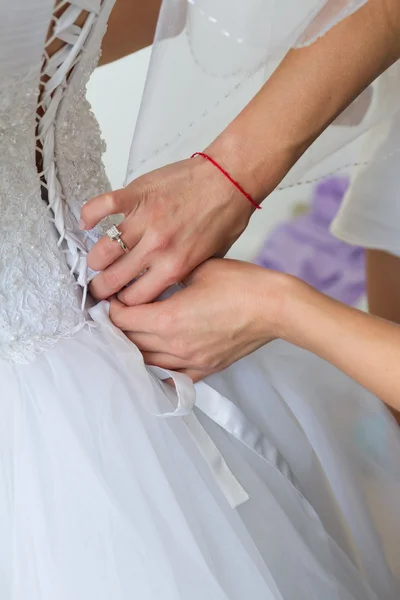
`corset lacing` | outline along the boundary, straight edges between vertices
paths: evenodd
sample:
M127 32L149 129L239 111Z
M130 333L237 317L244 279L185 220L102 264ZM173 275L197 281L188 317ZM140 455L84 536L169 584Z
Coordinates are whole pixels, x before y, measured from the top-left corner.
M75 0L71 1L61 0L55 7L49 36L45 46L44 58L41 73L41 93L38 105L37 120L37 151L40 156L42 187L45 191L48 205L54 216L54 223L60 237L58 244L65 249L67 261L72 273L76 274L78 283L83 289L82 308L85 304L88 282L88 272L86 263L88 235L80 231L76 220L66 205L61 184L58 177L55 155L55 127L57 112L74 69L78 63L84 50L85 44L100 13L102 0ZM61 42L61 46L51 57L47 51L56 42ZM82 25L76 24L80 17L84 21Z

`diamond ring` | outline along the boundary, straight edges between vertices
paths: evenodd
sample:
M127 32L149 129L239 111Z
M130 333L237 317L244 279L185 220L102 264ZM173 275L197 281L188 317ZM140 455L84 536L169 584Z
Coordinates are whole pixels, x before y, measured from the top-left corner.
M113 241L117 241L122 249L125 253L129 252L129 249L125 243L122 238L122 235L120 231L116 225L111 226L106 232L106 234L112 242Z

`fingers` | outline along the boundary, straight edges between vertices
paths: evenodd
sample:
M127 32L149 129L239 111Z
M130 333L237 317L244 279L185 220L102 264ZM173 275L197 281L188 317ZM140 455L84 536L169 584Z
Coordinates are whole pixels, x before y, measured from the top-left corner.
M143 276L126 288L121 291L118 295L118 299L127 305L132 306L143 304L148 304L156 299L167 289L177 281L167 272L163 272L162 266L157 266L149 269Z
M88 266L94 271L102 271L105 269L120 257L126 254L119 244L117 240L112 240L105 234L94 246L89 253L87 258ZM141 239L141 233L133 228L128 218L117 227L121 233L121 238L129 249L130 250L135 247L135 255L137 255L137 246Z
M91 199L82 207L80 228L87 230L91 229L95 226L104 218L111 215L123 214L126 216L135 209L135 205L140 201L137 199L131 185L127 188L119 190L106 194L101 195Z
M204 379L211 374L204 371L205 372L199 370L191 369L182 369L181 372L186 375L195 383Z
M138 348L142 352L145 363L150 366L155 366L174 371L179 371L189 376L194 382L199 381L211 374L211 370L195 368L190 360L177 355L182 352L182 345L171 343L171 324L167 312L164 308L168 301L153 304L130 307L126 306L117 299L113 299L110 303L110 317L115 326L119 327ZM170 333L166 335L166 331Z
M172 370L187 369L190 365L188 361L168 352L170 344L157 334L155 330L159 321L155 315L159 312L159 305L144 305L136 307L128 307L114 298L110 303L110 318L114 325L124 331L126 335L139 349L142 353L146 364ZM149 323L151 323L152 330L149 329Z
M106 299L122 290L128 284L146 270L145 258L141 253L140 249L141 245L139 245L135 252L124 253L103 271L96 276L91 283L90 290L93 297L100 300ZM97 271L92 265L92 261L88 261L89 267ZM112 244L115 242L109 242Z
M142 352L145 363L150 366L156 366L173 371L177 371L183 369L187 367L187 363L185 360L167 353L157 352L148 352L144 351L146 352Z
M110 303L110 318L114 325L123 331L150 334L155 334L156 332L155 328L157 323L157 318L159 310L156 304L129 307L118 301L118 299L113 299Z
M142 353L164 352L165 350L164 346L159 338L155 334L141 333L131 332L127 331L125 334L135 345Z

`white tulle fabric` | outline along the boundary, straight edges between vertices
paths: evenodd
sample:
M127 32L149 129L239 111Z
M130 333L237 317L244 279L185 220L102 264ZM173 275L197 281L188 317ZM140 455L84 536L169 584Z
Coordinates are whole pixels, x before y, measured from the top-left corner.
M90 242L76 227L81 201L108 188L101 161L102 142L83 95L113 1L73 0L58 23L52 22L53 0L0 0L0 596L2 600L160 600L321 600L396 600L399 596L400 564L397 549L399 536L400 446L398 431L382 404L328 365L285 344L273 344L196 388L185 377L175 375L176 391L160 381L170 374L147 369L138 350L109 322L106 303L82 310L82 292L88 280L85 258ZM47 32L52 29L65 44L54 60L44 57ZM73 22L84 8L90 16L80 29ZM44 172L38 173L36 152L41 149Z
M2 485L0 489L0 587L2 598L42 600L61 599L85 600L89 598L126 600L134 595L147 600L209 597L213 600L276 599L394 599L399 596L388 565L398 568L396 526L398 489L398 465L391 458L400 451L397 431L380 406L373 398L365 397L346 378L293 349L282 346L269 348L213 380L210 385L240 402L249 419L278 444L289 459L316 511L302 501L296 488L267 462L228 435L198 411L197 417L213 439L251 498L236 510L231 508L211 474L183 418L156 418L153 411L167 412L174 409L157 380L145 369L140 354L119 334L107 326L100 331L83 330L69 341L65 339L30 365L16 369L4 361L0 363L2 393L0 439ZM337 438L329 419L336 419L342 410L343 431ZM357 445L360 427L366 427L367 449ZM310 377L315 383L313 394L309 389ZM337 403L342 396L338 409L326 410ZM363 423L361 413L370 418Z
M127 177L127 181L169 162L182 159L207 146L232 120L253 97L278 65L288 50L312 44L338 23L362 7L369 0L222 0L164 0L161 13L143 100L132 146ZM398 93L400 82L400 63L397 63L362 94L305 154L283 181L280 187L284 188L320 179L328 173L356 168L358 159L355 142L375 125L399 112Z

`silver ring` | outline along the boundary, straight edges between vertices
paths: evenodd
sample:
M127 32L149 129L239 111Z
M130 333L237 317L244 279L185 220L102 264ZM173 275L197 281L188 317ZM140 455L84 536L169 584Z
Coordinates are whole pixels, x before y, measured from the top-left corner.
M129 252L129 249L125 243L122 238L122 234L116 225L112 225L106 232L106 234L112 242L113 241L117 241L122 249L125 253Z

